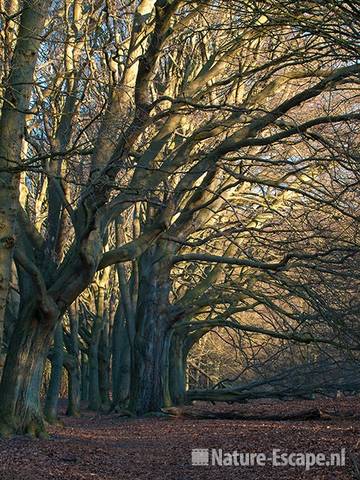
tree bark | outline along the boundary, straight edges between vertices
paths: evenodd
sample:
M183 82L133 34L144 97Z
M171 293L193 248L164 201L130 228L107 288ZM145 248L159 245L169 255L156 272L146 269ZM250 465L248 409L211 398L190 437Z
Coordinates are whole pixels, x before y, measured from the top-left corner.
M104 410L108 409L110 405L110 369L109 346L109 319L107 313L106 315L105 324L101 332L99 344L99 355L98 359L99 371L99 389L100 393L101 405Z
M88 356L84 353L82 353L81 356L81 400L84 401L88 401L89 399L89 367Z
M184 352L184 340L182 336L175 333L172 335L169 353L169 391L172 405L176 406L184 404L185 400L186 367L186 355Z
M129 409L139 415L150 412L158 411L165 406L167 387L166 383L167 377L166 367L167 361L166 341L169 328L169 317L168 313L169 299L169 266L163 261L155 261L163 256L163 252L158 249L152 248L141 256L139 268L139 287L136 317L136 332L134 346L134 356L131 371L131 383Z
M10 435L14 433L27 434L34 436L41 436L45 434L44 421L40 401L40 389L45 361L47 357L49 347L52 339L57 318L51 314L47 317L33 305L23 311L11 339L0 386L0 435Z
M100 370L99 360L100 356L100 341L103 330L108 321L108 310L105 305L106 297L106 287L109 279L108 270L104 270L96 282L97 286L95 297L96 298L95 302L96 312L93 318L90 340L88 348L89 368L89 409L96 411L100 409L101 405L100 378L99 380Z
M89 347L89 364L88 368L89 374L89 402L88 409L96 411L100 409L101 403L99 383L99 374L98 351L98 339L93 339Z
M74 302L68 309L70 324L70 336L65 337L66 343L66 348L68 353L69 363L65 362L65 367L67 368L68 376L68 405L66 414L69 416L80 416L81 385L81 370L80 359L79 336L79 314L77 302Z
M7 86L0 118L0 367L3 363L3 337L5 312L11 274L11 266L15 241L15 224L19 191L20 174L14 174L14 168L19 166L21 162L21 153L23 142L26 110L28 110L32 87L33 78L41 36L49 4L49 0L25 0L20 20L19 32L11 63L10 74L6 82Z
M56 422L57 418L59 393L60 391L62 375L64 359L63 334L63 329L61 321L56 328L54 338L54 344L51 359L51 375L45 403L44 412L46 420L50 423Z
M80 402L81 394L80 367L78 359L76 362L67 369L68 373L68 404L66 414L68 416L72 416L76 417L80 416Z
M126 408L129 400L131 368L131 348L129 336L129 332L127 326L122 303L120 303L115 314L112 336L112 403L111 410L125 408Z

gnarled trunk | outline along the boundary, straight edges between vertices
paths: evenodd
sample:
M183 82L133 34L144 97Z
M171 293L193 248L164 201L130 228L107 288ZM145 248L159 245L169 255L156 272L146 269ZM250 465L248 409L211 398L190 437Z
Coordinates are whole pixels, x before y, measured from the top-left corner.
M29 107L34 72L41 40L41 33L44 26L47 10L51 2L47 0L25 0L22 6L17 39L11 62L11 67L8 78L4 82L6 89L0 117L0 368L3 363L3 336L6 304L10 283L12 258L14 246L16 242L15 233L15 224L17 212L17 204L19 193L20 176L11 171L15 166L21 163L21 156L26 118L25 113Z
M34 436L40 436L45 434L43 415L40 402L40 388L44 367L57 319L53 315L46 318L33 306L29 307L22 314L11 338L0 387L0 435L9 435L15 433L28 434Z

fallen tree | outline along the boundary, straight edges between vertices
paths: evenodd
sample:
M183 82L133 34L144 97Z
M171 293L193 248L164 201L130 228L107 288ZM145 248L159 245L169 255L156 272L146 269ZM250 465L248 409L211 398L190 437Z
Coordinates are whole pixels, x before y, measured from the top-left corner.
M172 415L188 418L193 418L198 420L217 419L239 420L252 421L260 420L261 421L297 421L320 420L330 419L337 414L331 414L318 408L314 408L292 413L282 414L247 414L236 411L208 411L204 410L200 411L192 411L182 410L174 411L171 409L166 410L166 412Z
M234 402L245 403L250 400L263 399L278 399L282 400L293 399L311 399L318 395L335 397L339 391L344 392L356 393L360 391L360 377L357 372L355 363L350 362L320 362L317 364L309 364L298 366L284 370L278 374L271 377L225 388L215 389L190 390L186 394L187 401Z

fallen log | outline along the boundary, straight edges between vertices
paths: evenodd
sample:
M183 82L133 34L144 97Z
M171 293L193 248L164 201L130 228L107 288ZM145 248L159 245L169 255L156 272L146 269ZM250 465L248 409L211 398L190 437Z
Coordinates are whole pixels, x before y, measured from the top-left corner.
M255 421L298 421L321 420L328 420L335 416L318 408L310 409L292 413L280 414L246 414L236 411L215 411L195 410L197 411L189 410L184 410L176 408L163 409L167 414L199 420L208 420L221 419L232 420Z
M358 363L354 362L336 361L332 362L319 362L315 364L306 364L285 369L270 377L257 379L246 383L235 383L230 387L192 390L186 391L186 401L190 403L194 401L207 401L214 404L218 402L237 403L246 403L251 400L262 399L276 399L280 400L303 399L314 399L316 395L336 398L339 392L355 393L360 392L360 379Z
M294 391L288 389L280 391L266 388L265 389L253 390L245 388L241 389L237 389L199 390L191 390L186 393L186 399L188 402L199 401L208 401L212 403L218 402L237 403L246 403L250 400L263 399L276 399L280 400L295 399L312 399L314 393L326 395L326 392L319 389L310 391L306 389ZM334 395L337 393L334 390Z

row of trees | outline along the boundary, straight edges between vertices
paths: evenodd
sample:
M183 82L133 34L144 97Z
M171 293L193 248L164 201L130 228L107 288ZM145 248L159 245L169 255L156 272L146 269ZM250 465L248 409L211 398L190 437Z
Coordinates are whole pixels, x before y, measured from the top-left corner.
M79 412L81 360L87 365L90 407L96 409L109 401L141 414L184 401L186 358L194 345L217 326L293 341L330 343L337 348L358 349L358 217L358 124L360 117L356 99L360 71L357 40L359 3L334 0L295 2L283 0L246 1L118 0L29 0L1 3L2 26L0 152L0 319L5 360L0 389L0 433L27 432L39 436L45 431L39 396L46 359L51 359L52 373L45 408L49 419L55 416L62 366L69 372L69 413Z

